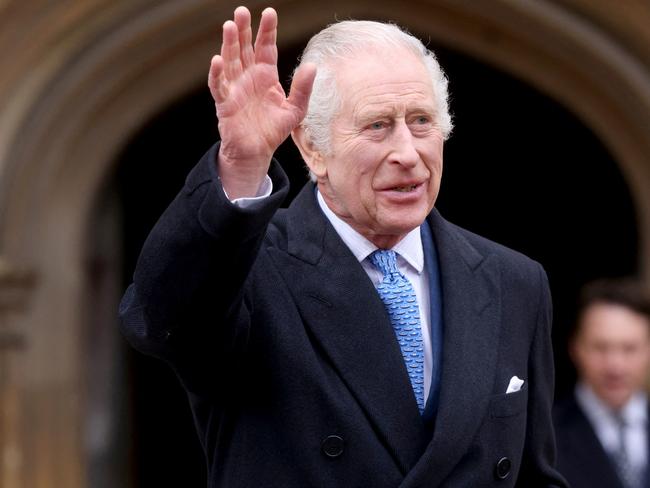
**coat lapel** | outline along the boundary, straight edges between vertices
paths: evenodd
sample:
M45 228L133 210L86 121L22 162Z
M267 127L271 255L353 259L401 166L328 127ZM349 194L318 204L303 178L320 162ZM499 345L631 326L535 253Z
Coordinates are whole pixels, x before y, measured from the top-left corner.
M572 421L565 424L565 435L571 447L571 452L575 459L575 465L592 470L589 477L602 483L602 485L611 488L624 488L616 471L616 467L604 449L591 424L573 396L570 401L568 415Z
M439 408L435 423L434 436L421 459L405 481L404 486L439 486L467 450L470 443L485 416L489 397L494 383L500 315L499 269L495 261L479 253L461 234L455 227L448 223L434 210L428 218L439 256L440 276L442 291L443 325L442 371Z
M306 325L327 356L345 384L362 408L381 439L404 474L416 463L428 442L399 347L384 307L372 283L353 255L321 212L314 196L313 186L309 185L302 190L288 211L287 227L288 247L286 253L275 249L270 251L286 281L302 314Z

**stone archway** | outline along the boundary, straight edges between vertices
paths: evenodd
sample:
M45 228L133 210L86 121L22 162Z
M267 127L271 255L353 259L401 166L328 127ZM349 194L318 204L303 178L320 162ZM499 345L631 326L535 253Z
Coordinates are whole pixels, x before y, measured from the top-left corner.
M134 131L164 105L203 81L211 54L217 46L219 26L236 5L230 2L172 0L162 3L122 4L88 13L66 38L53 46L41 46L43 59L11 93L11 100L0 113L0 252L14 265L30 270L38 277L27 313L7 319L22 335L27 348L10 356L9 380L13 383L22 413L12 419L11 438L1 439L4 454L0 477L8 486L84 486L84 447L81 438L84 399L80 392L85 360L82 351L84 292L83 259L95 199L119 152ZM646 276L650 276L650 191L650 140L646 137L650 121L650 76L641 61L581 17L548 2L518 3L505 0L486 2L341 2L278 1L275 5L281 16L280 45L303 38L337 18L386 17L419 32L427 32L436 40L514 73L564 103L598 134L619 161L637 203L643 253L639 258Z

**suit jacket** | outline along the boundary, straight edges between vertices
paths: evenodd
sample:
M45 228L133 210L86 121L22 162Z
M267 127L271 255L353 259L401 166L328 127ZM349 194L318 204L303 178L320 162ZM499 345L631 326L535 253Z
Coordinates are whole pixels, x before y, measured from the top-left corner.
M371 281L319 209L312 184L307 185L287 210L279 208L287 192L288 180L275 161L269 171L274 187L273 195L249 209L239 209L228 202L219 185L215 164L217 149L215 145L189 175L183 189L157 223L144 245L134 276L120 307L123 333L138 350L164 359L175 369L189 396L198 432L207 456L210 486L345 487L532 487L566 486L554 469L554 439L551 421L553 367L550 334L550 301L545 273L538 264L521 255L450 224L434 210L428 218L438 254L444 325L439 399L433 434L427 429L417 407L398 344L383 305ZM506 394L507 385L514 374L526 380L520 392Z
M590 422L577 402L574 395L570 395L558 404L554 409L554 418L557 440L557 467L573 488L624 488L617 474L615 465L602 446ZM646 468L646 477L644 486L650 488L650 478Z

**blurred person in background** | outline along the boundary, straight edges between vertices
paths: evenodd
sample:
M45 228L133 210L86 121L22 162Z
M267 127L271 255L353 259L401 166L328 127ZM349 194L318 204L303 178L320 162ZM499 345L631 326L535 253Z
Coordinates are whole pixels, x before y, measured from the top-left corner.
M557 404L554 414L559 470L574 488L650 488L650 474L648 470L648 398L646 386L650 364L650 300L641 284L631 280L593 282L583 289L576 325L571 337L570 353L577 370L578 380L573 394Z

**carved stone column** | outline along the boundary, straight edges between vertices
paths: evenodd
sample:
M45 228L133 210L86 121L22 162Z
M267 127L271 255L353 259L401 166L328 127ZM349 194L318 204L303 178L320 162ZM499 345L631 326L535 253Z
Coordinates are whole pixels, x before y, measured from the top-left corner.
M20 468L22 461L18 430L20 410L19 390L12 379L11 358L12 354L20 354L27 346L23 333L12 326L11 315L20 313L26 310L29 296L34 284L34 274L26 270L22 270L10 265L5 259L0 256L0 486L7 487L20 486Z

